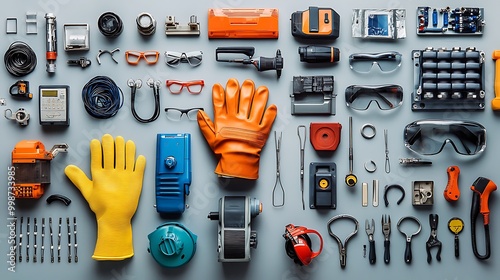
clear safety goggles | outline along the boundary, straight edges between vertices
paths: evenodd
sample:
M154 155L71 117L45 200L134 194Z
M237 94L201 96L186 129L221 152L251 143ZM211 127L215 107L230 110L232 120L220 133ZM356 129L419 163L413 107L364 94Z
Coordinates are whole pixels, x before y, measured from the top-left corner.
M402 56L399 52L391 51L386 52L376 53L359 53L351 54L349 57L350 68L355 71L359 73L369 73L375 64L382 72L387 73L394 71L400 67L402 60Z
M367 86L350 85L352 86L347 87L345 93L346 106L356 110L367 110L371 103L375 102L381 110L388 110L393 109L398 107L402 104L403 100L403 90L401 86L397 85L368 86Z
M405 146L414 152L424 155L434 155L440 153L448 142L449 142L458 154L465 155L475 155L482 152L486 146L486 130L481 124L473 122L467 121L439 120L420 120L409 124L405 127L404 136Z
M202 56L203 52L201 51L182 52L166 51L165 54L165 61L168 66L175 67L177 66L181 63L187 63L192 66L197 66L201 64L202 60Z

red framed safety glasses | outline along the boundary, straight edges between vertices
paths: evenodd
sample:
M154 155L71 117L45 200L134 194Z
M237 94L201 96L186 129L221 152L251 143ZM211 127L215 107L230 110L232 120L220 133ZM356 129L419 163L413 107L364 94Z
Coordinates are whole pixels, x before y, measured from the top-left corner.
M136 51L126 51L125 54L127 62L132 65L137 65L141 59L142 57L146 62L148 64L156 64L158 60L159 56L159 52L157 51L148 51L144 52Z
M192 94L199 94L202 90L204 86L204 80L195 80L189 81L183 82L185 81L171 80L166 80L166 85L169 90L172 94L180 94L183 89L183 88L187 88L188 91Z

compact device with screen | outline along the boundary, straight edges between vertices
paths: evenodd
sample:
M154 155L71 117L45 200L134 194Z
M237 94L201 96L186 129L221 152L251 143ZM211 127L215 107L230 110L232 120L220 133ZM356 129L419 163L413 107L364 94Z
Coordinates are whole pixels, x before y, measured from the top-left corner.
M58 125L69 126L69 86L59 85L40 85L39 88L39 119L40 125Z

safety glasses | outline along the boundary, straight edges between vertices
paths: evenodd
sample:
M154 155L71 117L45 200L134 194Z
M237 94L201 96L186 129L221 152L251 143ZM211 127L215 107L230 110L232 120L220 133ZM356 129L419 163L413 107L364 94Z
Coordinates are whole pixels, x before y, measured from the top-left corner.
M434 155L440 153L446 144L450 143L457 153L464 155L475 155L482 152L486 146L486 131L484 127L478 123L467 121L439 120L420 120L409 124L405 127L404 136L405 146L414 152L424 155Z
M346 106L356 110L367 110L371 103L375 102L381 110L388 110L393 109L398 107L402 104L403 100L403 90L401 86L397 85L368 86L367 86L350 85L352 86L347 87L345 93Z
M192 94L199 94L202 90L204 86L204 81L202 80L194 80L185 82L176 80L166 80L166 85L169 90L172 94L180 94L184 87L185 88Z
M376 64L380 70L385 73L388 73L393 71L400 67L402 61L401 57L403 56L399 53L394 51L387 51L389 52L373 53L359 53L351 54L349 57L350 68L355 71L359 73L369 73Z
M125 53L126 59L128 63L133 65L137 65L141 59L142 57L146 62L148 64L153 64L157 63L159 56L159 52L157 51L148 51L144 52L136 51L126 51Z
M181 62L183 63L187 63L194 67L200 65L202 61L202 56L203 52L201 51L193 51L185 53L169 51L165 51L165 61L168 66L174 67L178 66Z
M173 121L180 121L183 115L186 115L188 119L192 121L197 120L197 114L199 110L205 110L202 108L191 108L187 109L171 108L165 108L165 113L166 111L167 118Z

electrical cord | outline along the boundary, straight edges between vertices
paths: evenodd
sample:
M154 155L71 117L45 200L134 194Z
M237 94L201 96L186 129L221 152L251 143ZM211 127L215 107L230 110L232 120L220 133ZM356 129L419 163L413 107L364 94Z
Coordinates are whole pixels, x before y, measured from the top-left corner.
M146 81L151 88L152 86L155 103L155 107L153 115L148 119L144 119L140 117L137 113L135 109L135 98L137 87L133 80L129 80L129 85L131 88L131 110L132 114L136 120L142 123L149 123L154 121L159 117L160 113L160 103L159 86L160 82L155 82L151 80Z
M101 15L98 20L98 27L100 31L104 36L109 37L117 37L122 33L123 29L123 23L120 17L116 14L112 12L106 12Z
M4 62L6 70L11 74L15 76L19 77L27 75L32 72L35 68L37 64L37 58L35 53L31 47L27 43L19 41L14 41L9 47L4 56Z
M106 119L112 117L117 114L117 113L123 104L123 92L112 79L106 76L96 76L87 83L82 90L82 98L86 111L93 117L101 119Z

